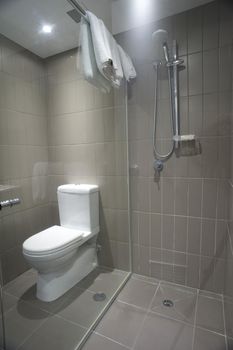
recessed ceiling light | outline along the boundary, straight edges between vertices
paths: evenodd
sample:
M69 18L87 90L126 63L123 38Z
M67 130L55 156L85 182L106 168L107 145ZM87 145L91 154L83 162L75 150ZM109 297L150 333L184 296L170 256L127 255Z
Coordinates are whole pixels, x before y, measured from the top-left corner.
M42 32L47 34L51 33L53 28L52 27L51 25L43 25L42 28Z

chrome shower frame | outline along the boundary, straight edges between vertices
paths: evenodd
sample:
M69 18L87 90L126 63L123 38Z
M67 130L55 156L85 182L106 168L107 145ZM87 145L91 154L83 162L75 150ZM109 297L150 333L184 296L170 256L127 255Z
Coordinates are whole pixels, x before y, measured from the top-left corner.
M160 171L163 169L162 162L164 162L170 158L174 152L175 149L176 151L179 147L180 129L180 117L179 94L179 78L178 76L179 68L184 62L183 60L178 58L178 51L177 44L176 40L173 40L172 51L172 58L171 60L167 42L163 43L163 48L166 65L168 71L169 87L171 110L171 121L173 134L172 141L172 147L170 151L166 154L159 154L156 149L155 141L156 133L157 116L158 110L157 106L158 98L158 75L159 67L163 64L160 60L153 63L155 71L155 95L154 118L153 143L155 160L154 165L155 170Z
M175 148L179 148L179 144L178 142L180 135L180 116L179 95L179 81L178 76L179 68L184 62L183 60L178 58L178 53L177 44L176 40L173 40L173 61L167 63L167 67L172 67L172 80L173 84L171 86L172 91L174 92L170 95L172 95L173 103L173 107L172 109L173 113L174 129L175 133L173 138L175 142Z

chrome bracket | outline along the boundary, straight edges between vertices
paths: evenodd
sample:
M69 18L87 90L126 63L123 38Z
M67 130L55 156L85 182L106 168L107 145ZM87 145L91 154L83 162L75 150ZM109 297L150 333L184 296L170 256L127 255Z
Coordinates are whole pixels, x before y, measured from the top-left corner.
M21 204L19 203L21 202L19 198L14 198L12 199L7 200L3 201L0 201L0 210L4 209L2 208L13 207L15 205Z

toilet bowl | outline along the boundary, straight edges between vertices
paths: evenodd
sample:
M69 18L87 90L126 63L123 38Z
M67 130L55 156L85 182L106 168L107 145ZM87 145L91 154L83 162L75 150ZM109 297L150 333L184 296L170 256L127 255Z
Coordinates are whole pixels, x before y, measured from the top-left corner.
M94 185L72 185L60 185L57 190L59 210L59 214L61 226L55 225L28 238L23 244L23 255L30 265L38 271L37 288L37 297L42 300L47 302L55 300L65 293L94 269L97 264L96 241L99 230L99 206L98 187Z

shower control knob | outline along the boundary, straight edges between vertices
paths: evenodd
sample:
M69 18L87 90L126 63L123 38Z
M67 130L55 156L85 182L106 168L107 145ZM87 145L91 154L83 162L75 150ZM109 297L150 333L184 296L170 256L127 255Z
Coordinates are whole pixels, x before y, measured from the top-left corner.
M153 166L155 171L160 172L163 170L163 162L160 160L155 160Z

